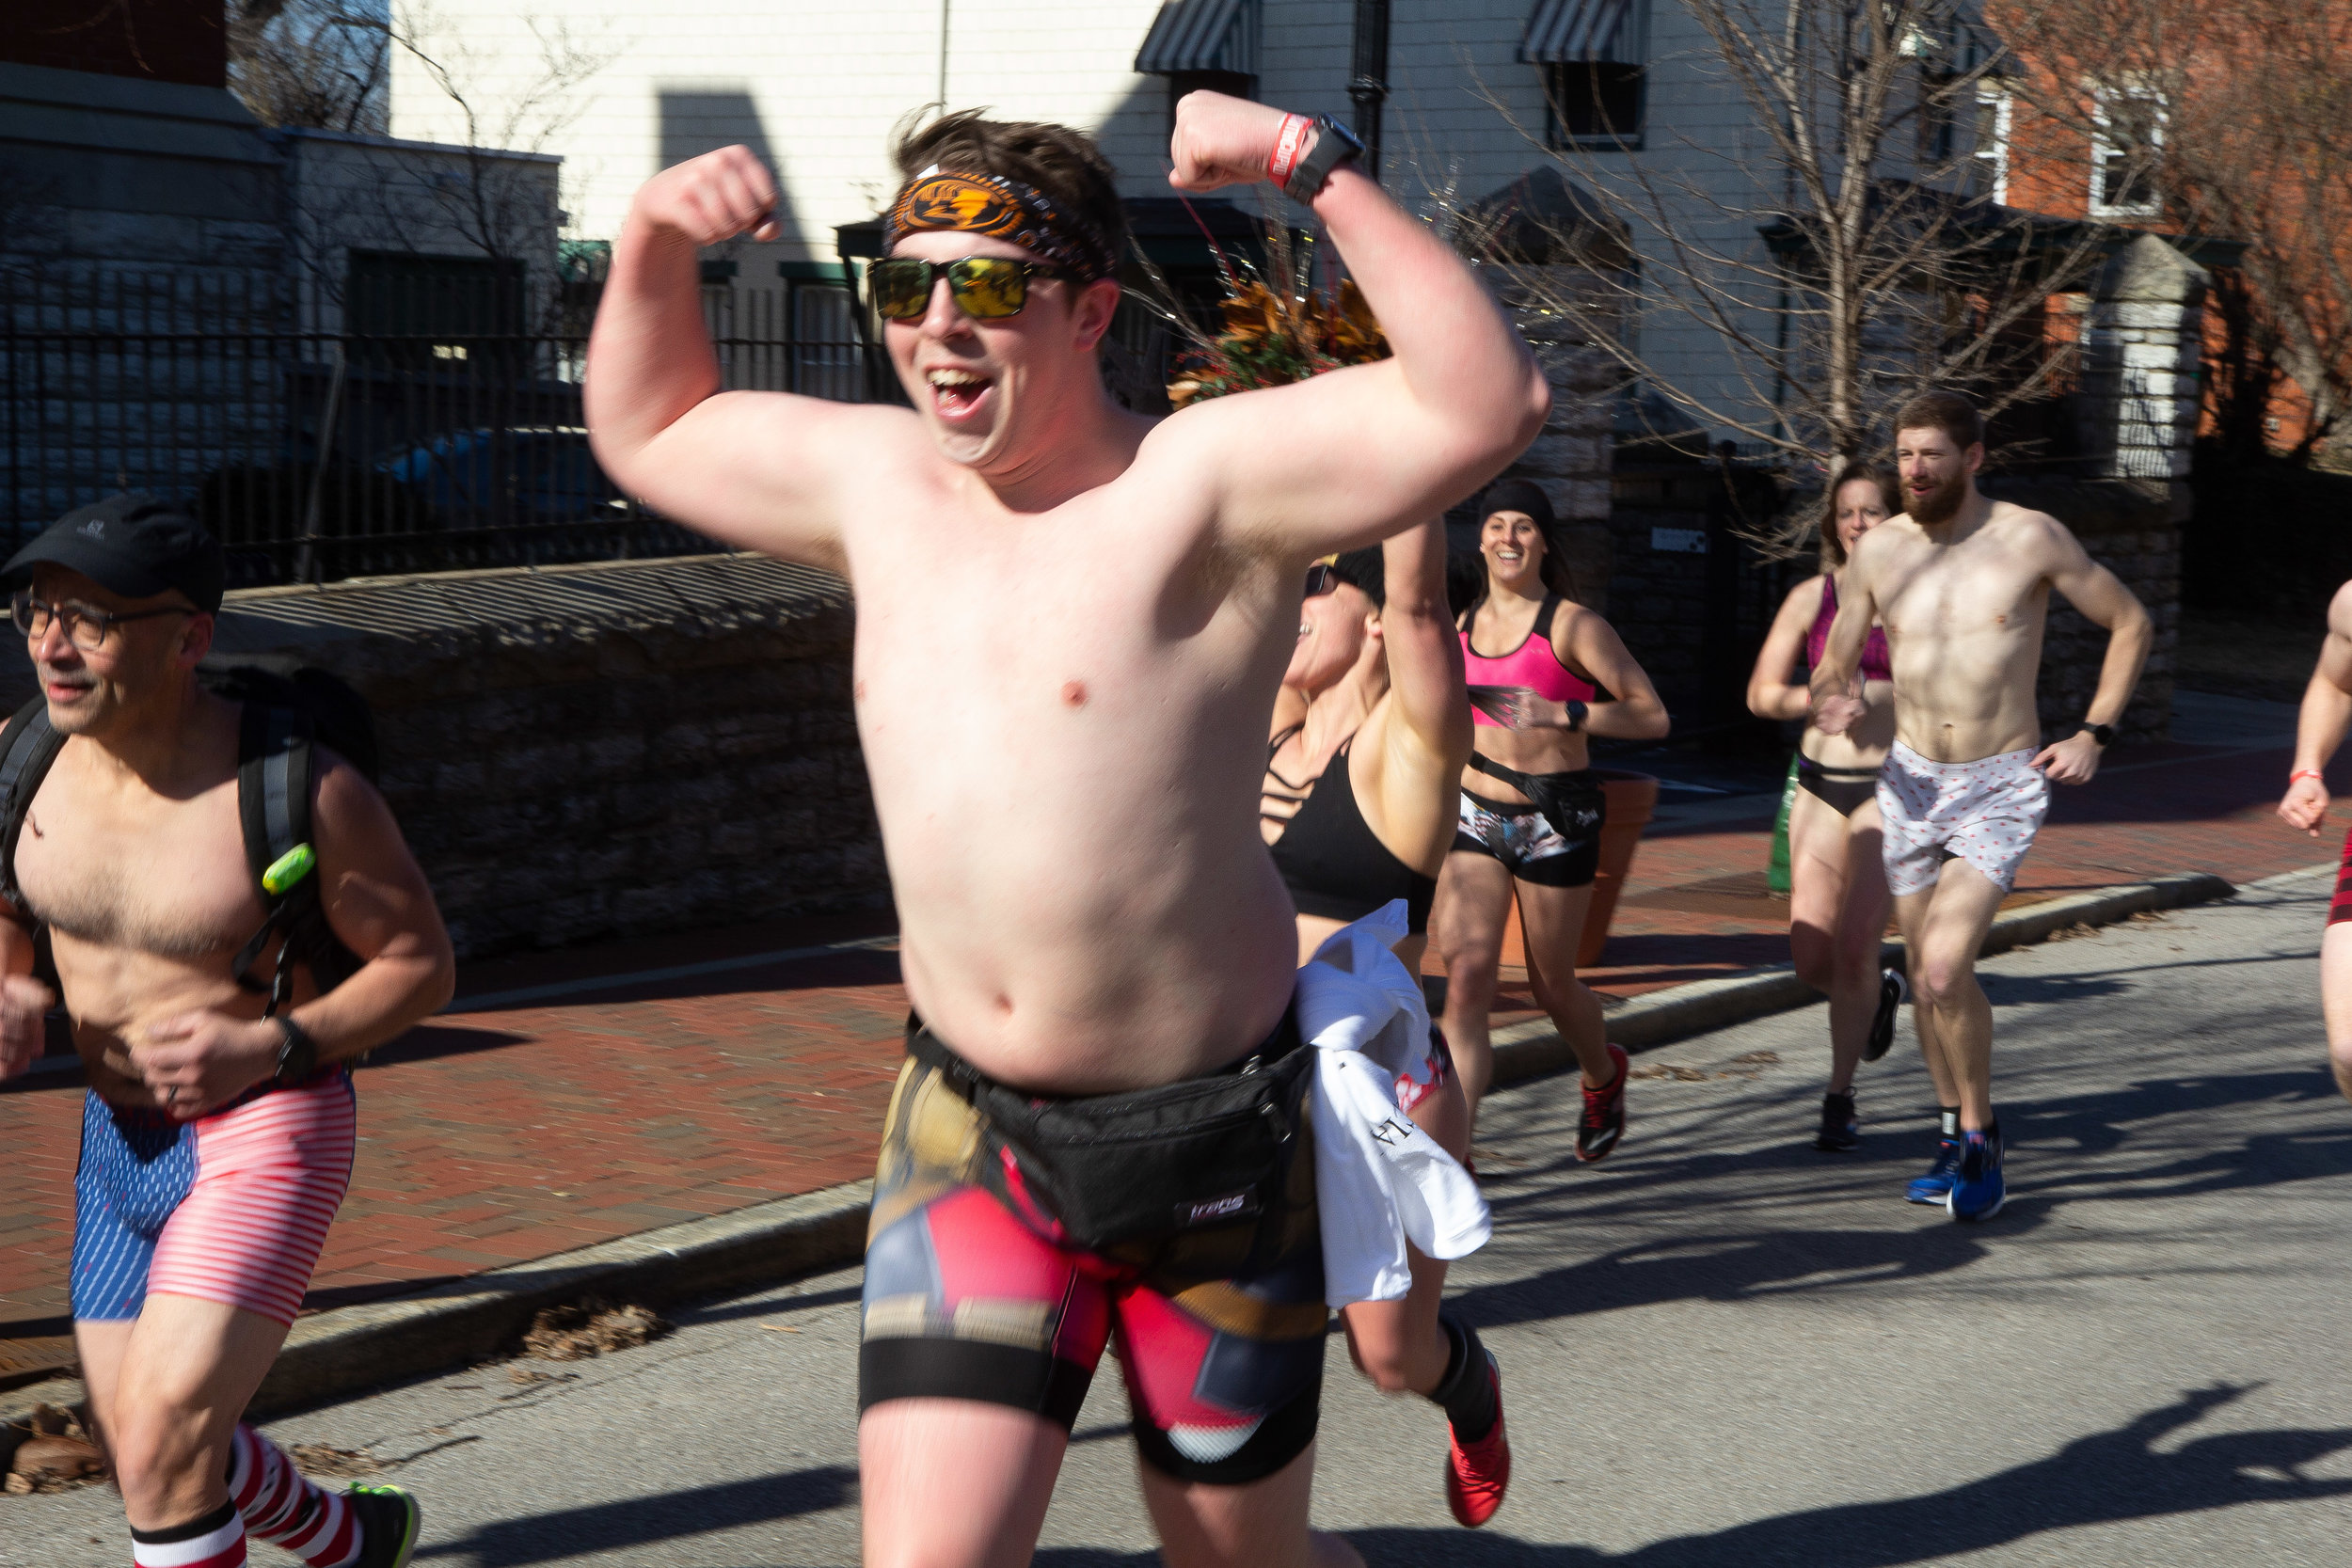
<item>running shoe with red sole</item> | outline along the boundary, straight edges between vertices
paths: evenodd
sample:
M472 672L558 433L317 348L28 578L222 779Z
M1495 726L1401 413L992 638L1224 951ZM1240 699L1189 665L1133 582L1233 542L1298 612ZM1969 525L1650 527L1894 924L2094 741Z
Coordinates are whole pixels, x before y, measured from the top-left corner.
M1465 1528L1476 1528L1487 1522L1502 1506L1510 1477L1511 1457L1501 1402L1499 1367L1491 1353L1487 1354L1487 1370L1494 1394L1496 1414L1494 1426L1485 1437L1466 1446L1449 1431L1450 1446L1445 1480L1446 1497L1454 1519Z
M1576 1159L1582 1163L1597 1163L1613 1151L1622 1136L1626 1123L1625 1094L1629 1076L1629 1056L1622 1047L1611 1042L1606 1049L1617 1070L1611 1085L1601 1089L1584 1087L1582 1117L1577 1136Z

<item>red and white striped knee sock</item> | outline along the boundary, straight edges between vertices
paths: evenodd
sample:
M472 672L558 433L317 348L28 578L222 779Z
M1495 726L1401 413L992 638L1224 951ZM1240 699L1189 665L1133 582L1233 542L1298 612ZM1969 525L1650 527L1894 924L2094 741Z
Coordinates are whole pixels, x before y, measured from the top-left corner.
M135 1561L138 1568L244 1568L247 1561L246 1527L233 1503L224 1503L217 1511L189 1524L154 1530L131 1529Z
M233 1435L229 1478L231 1500L251 1534L301 1557L312 1568L348 1568L359 1559L360 1527L344 1496L327 1492L301 1475L285 1453L252 1427L240 1423Z

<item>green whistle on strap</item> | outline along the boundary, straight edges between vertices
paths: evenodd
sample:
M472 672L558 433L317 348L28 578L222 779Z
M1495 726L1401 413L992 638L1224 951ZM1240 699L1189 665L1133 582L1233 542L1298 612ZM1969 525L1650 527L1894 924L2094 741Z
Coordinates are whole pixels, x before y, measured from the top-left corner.
M295 846L271 864L262 874L261 879L264 891L273 896L282 895L296 885L312 872L316 864L316 854L308 843Z

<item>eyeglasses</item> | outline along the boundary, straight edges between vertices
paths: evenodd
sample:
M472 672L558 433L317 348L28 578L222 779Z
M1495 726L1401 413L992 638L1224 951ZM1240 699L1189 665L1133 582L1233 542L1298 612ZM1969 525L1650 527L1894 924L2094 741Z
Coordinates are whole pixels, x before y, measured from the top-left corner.
M1305 580L1304 598L1311 598L1336 591L1342 580L1334 564L1319 561L1308 568Z
M953 299L965 314L979 319L1004 319L1017 314L1025 308L1031 277L1067 277L1065 269L1006 258L972 257L943 262L896 257L874 262L869 271L876 309L883 318L898 321L918 320L926 313L939 276L946 276Z
M35 640L45 636L54 619L61 624L68 641L83 651L96 651L103 647L112 627L124 624L165 615L199 613L186 607L167 607L142 611L122 613L103 611L82 604L52 605L35 596L29 590L18 590L10 598L13 622L22 633Z

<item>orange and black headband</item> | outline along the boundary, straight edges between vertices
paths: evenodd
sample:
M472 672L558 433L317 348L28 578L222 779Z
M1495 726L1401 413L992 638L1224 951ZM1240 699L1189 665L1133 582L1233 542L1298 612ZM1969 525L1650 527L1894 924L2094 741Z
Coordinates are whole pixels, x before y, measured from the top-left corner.
M1089 281L1112 277L1117 265L1108 242L1094 226L1029 185L993 175L940 172L934 166L905 183L889 210L884 235L885 254L908 234L928 231L966 231L1009 241Z

